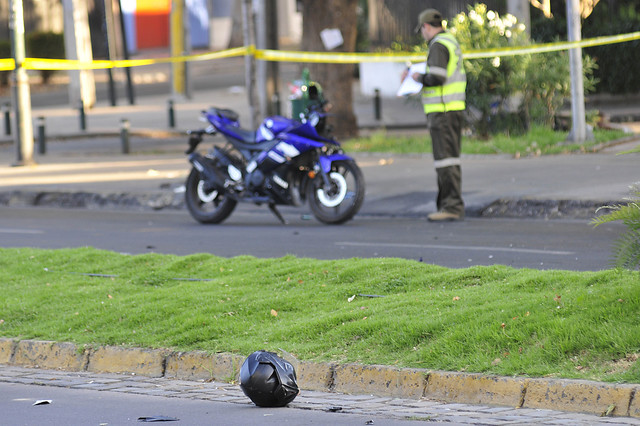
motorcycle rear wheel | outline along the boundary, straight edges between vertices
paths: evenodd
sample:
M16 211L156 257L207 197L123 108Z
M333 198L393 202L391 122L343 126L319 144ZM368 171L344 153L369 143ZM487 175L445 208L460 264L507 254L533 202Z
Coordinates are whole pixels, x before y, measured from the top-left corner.
M237 202L222 191L207 189L207 185L196 169L192 169L187 179L186 184L185 200L187 208L194 219L203 224L218 224L225 220L233 211Z
M310 207L315 217L321 222L328 224L341 224L351 219L359 210L363 202L365 189L363 174L360 169L354 161L335 161L329 174L330 188L323 188L323 179L319 176L309 182L308 192Z

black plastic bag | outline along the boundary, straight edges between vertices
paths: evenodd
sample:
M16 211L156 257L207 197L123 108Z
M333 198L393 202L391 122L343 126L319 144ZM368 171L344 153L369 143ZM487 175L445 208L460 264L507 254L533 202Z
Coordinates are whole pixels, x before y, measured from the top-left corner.
M242 366L240 372L240 386L247 397L258 406L265 407L281 407L286 405L295 399L299 392L298 386L296 382L296 375L294 367L288 362L278 356L274 353L261 350L253 353L247 357Z

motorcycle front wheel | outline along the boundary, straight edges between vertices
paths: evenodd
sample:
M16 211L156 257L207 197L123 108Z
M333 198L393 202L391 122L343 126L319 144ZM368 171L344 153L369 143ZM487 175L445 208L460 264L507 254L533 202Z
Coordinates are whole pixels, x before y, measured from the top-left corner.
M192 169L187 179L186 184L185 200L187 208L194 219L201 223L208 224L216 224L220 223L230 215L236 206L237 202L222 191L213 189L209 189L205 181L201 178L200 174L196 169Z
M351 219L358 211L363 203L365 188L362 172L354 161L334 161L331 170L328 174L329 184L326 188L322 177L319 175L309 182L308 190L310 207L315 217L321 222L328 224L341 224Z

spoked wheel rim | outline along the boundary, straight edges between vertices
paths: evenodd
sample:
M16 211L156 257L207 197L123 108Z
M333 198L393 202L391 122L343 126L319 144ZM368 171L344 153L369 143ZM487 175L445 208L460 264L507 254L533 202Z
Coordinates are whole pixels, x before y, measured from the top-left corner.
M361 206L364 198L364 179L358 166L352 161L337 161L332 164L332 169L327 175L329 182L328 188L319 176L310 182L311 187L309 201L311 209L315 217L323 223L332 224L340 224L350 219L357 213Z
M321 187L316 190L316 194L319 202L326 207L332 208L341 204L347 195L348 187L345 177L337 172L333 172L328 175L331 181L331 188L327 192Z
M204 180L199 180L197 187L197 193L198 197L203 204L214 202L213 201L217 198L219 194L218 190L213 190L208 193L205 186L206 184Z

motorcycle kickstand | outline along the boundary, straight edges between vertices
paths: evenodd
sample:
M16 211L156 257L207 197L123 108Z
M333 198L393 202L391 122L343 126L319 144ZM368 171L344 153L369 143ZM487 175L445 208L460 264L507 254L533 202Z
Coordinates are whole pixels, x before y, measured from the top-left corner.
M280 220L283 225L288 225L288 223L277 209L275 204L271 203L268 206L272 213Z

